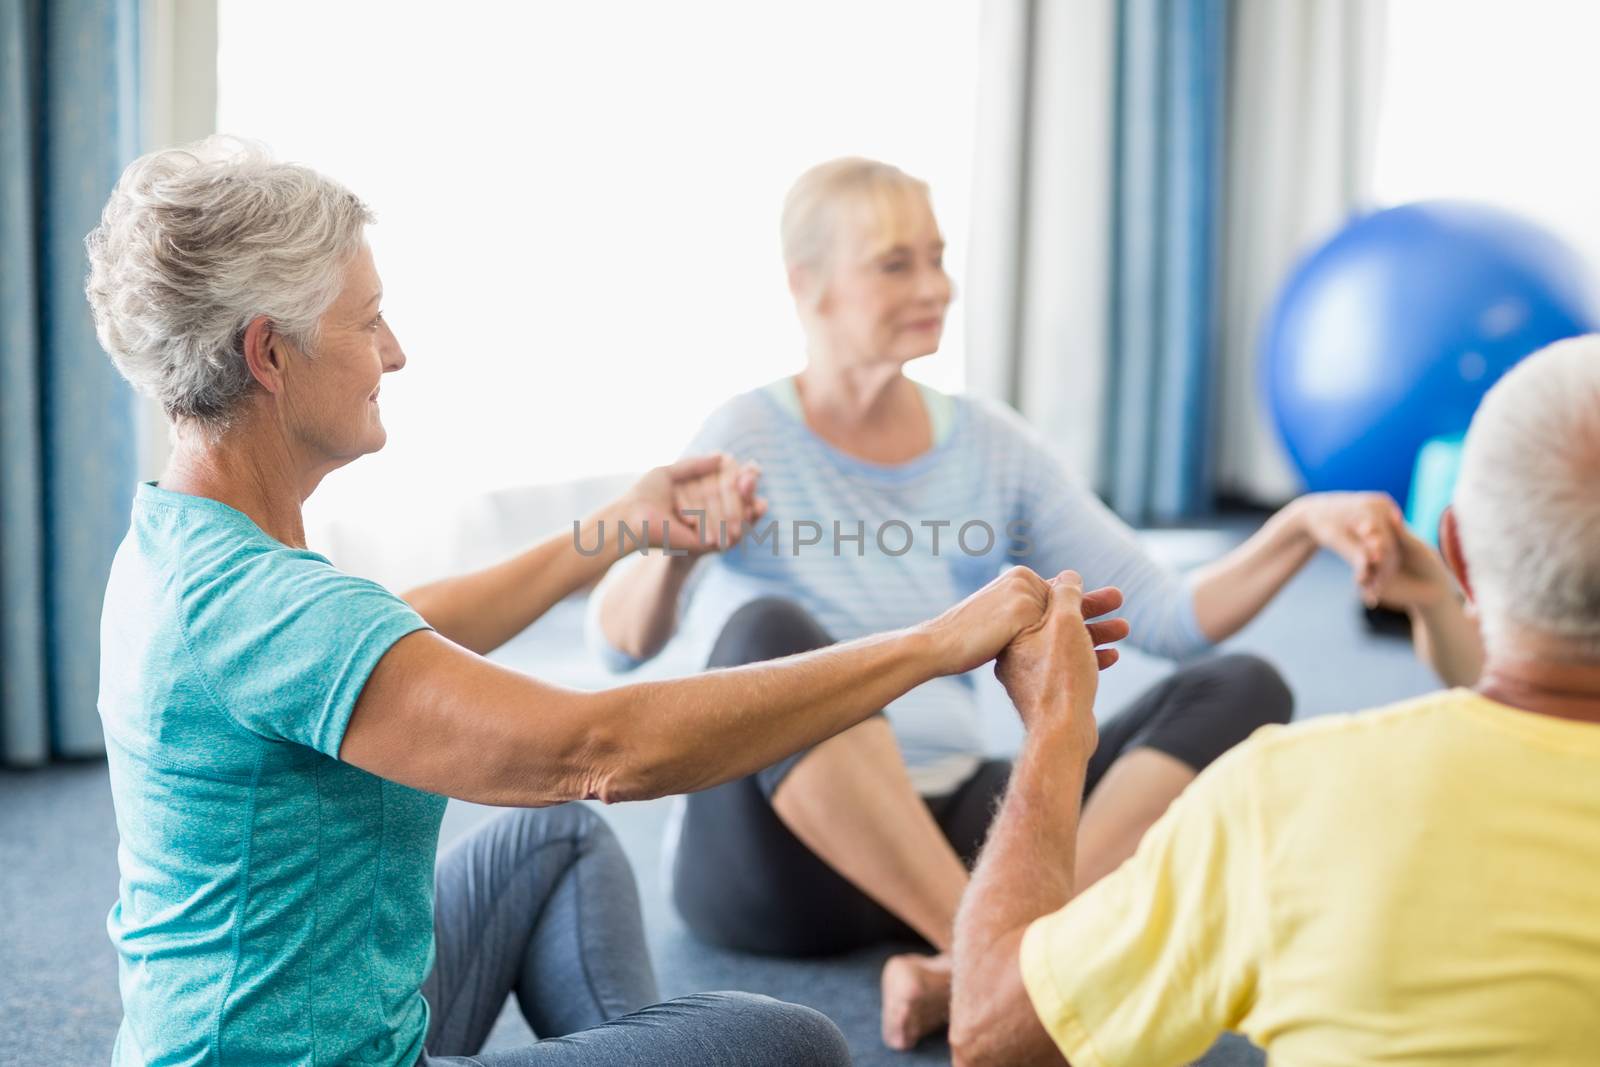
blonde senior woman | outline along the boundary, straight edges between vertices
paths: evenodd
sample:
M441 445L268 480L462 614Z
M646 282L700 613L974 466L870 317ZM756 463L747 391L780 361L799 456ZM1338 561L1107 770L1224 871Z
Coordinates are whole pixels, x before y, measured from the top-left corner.
M763 661L903 624L958 601L1013 562L1049 575L1071 568L1089 583L1122 589L1135 646L1174 660L1195 657L1247 624L1322 545L1347 558L1369 596L1377 583L1428 565L1414 540L1402 543L1393 501L1370 494L1310 495L1285 508L1238 548L1184 580L1146 554L1129 529L1065 474L1033 429L1001 406L920 386L903 374L904 365L937 350L953 289L942 262L944 243L924 184L879 161L842 159L816 167L797 180L784 205L781 232L787 276L805 336L805 367L797 374L731 399L710 417L689 451L725 450L759 471L770 512L727 552L705 559L649 557L609 578L592 615L593 642L616 667L626 669L654 655L679 626L716 637L710 667ZM903 1049L946 1021L953 917L1013 765L986 755L974 692L966 678L946 676L884 705L886 713L746 778L688 798L673 864L673 899L688 925L706 939L740 949L787 954L832 953L882 941L920 937L937 951L892 956L882 974L883 1040ZM1272 668L1257 658L1231 654L1187 664L1104 724L1083 785L1085 811L1075 850L1079 886L1090 885L1130 856L1144 832L1203 767L1262 725L1290 719L1290 693ZM1426 625L1453 625L1420 590L1412 606Z
M407 362L382 308L382 285L364 235L372 215L353 193L308 168L280 163L250 143L219 139L142 157L125 170L89 243L91 300L102 344L131 383L160 401L175 429L175 452L161 480L138 487L129 531L116 556L105 597L100 699L120 839L120 891L107 923L118 952L125 1016L112 1058L122 1066L209 1063L572 1065L842 1064L849 1060L837 1029L812 1010L739 994L696 995L657 1006L631 871L602 819L576 799L625 800L698 789L743 776L853 725L917 684L982 664L1045 612L1049 585L1019 568L933 620L782 663L587 694L551 686L482 658L565 596L597 578L613 555L582 553L568 530L500 565L399 596L340 571L306 545L301 507L325 474L383 446L380 380ZM746 480L720 478L716 456L658 469L581 526L583 546L624 520L656 537L695 500L735 522L757 511ZM448 796L515 808L435 863L440 820ZM541 1041L516 1051L478 1051L509 993ZM1120 623L1105 622L1098 638L1120 637Z

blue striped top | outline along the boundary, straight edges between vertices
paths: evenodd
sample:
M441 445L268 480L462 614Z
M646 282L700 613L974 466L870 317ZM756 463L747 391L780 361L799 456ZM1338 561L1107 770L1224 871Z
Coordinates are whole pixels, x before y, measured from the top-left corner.
M1125 594L1131 644L1156 655L1179 659L1210 647L1195 620L1190 592L1175 570L1149 557L1131 530L1094 495L1071 479L1033 428L1011 409L982 399L925 392L937 429L947 411L948 425L929 451L905 463L878 464L851 456L826 443L803 422L791 378L734 397L709 417L686 454L720 451L761 464L761 493L769 501L769 513L736 547L701 560L683 594L678 640L693 642L704 659L727 617L752 598L776 594L795 599L838 641L908 626L932 617L981 587L1007 565L1026 564L1047 577L1069 568L1081 572L1087 588L1116 584ZM957 676L930 681L885 708L914 782L925 796L950 792L970 775L984 756L978 704L970 677ZM614 670L629 670L640 663L606 642L591 611L590 643Z

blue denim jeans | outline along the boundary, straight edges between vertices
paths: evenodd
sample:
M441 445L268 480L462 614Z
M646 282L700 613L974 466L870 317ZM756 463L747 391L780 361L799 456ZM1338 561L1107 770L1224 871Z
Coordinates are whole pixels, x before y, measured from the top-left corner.
M430 1025L419 1067L679 1067L830 1067L851 1062L843 1037L827 1018L808 1008L743 993L706 993L660 1003L646 945L636 886L628 861L603 819L586 805L572 804L553 808L509 811L454 847L438 861L435 908L436 963L422 989L430 1008ZM540 1040L519 1049L479 1052L508 995L515 995L524 1018Z

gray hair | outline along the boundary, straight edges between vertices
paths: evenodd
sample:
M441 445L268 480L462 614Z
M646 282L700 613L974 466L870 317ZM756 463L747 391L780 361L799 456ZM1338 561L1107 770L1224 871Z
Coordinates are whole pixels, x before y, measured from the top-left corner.
M139 391L158 400L171 420L193 420L216 432L225 429L236 405L254 384L241 352L244 330L257 316L266 316L285 337L308 353L316 346L318 321L341 292L344 267L364 243L364 227L374 221L370 209L348 189L304 166L277 161L263 144L215 135L190 145L149 153L128 165L110 196L99 225L86 239L90 270L86 288L99 339L120 373Z
M1469 429L1455 500L1462 544L1487 640L1491 643L1510 627L1560 639L1581 656L1600 658L1600 335L1587 335L1552 344L1514 367L1486 396Z

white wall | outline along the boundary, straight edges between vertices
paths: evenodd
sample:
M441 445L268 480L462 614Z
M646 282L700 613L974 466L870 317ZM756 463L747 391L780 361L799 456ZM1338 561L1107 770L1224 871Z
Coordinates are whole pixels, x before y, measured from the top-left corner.
M1392 4L1388 30L1389 63L1374 185L1377 200L1384 205L1431 197L1462 197L1488 201L1524 214L1558 231L1600 268L1600 137L1595 136L1595 107L1600 98L1600 3L1578 0L1398 0Z
M402 3L221 0L219 122L224 131L253 136L350 184L379 214L370 235L385 288L385 307L410 363L383 385L387 448L327 478L313 506L346 506L397 493L432 497L651 466L676 456L707 413L730 395L800 368L803 347L779 259L778 215L787 186L809 165L843 154L876 155L929 180L961 284L971 177L977 1L815 0L802 4L752 4L739 0L617 0L604 4ZM962 384L963 302L957 301L940 353L914 365L914 373L947 389Z
M142 68L141 103L143 114L142 151L151 151L199 139L215 131L216 107L217 0L143 0L141 19ZM167 422L157 402L141 397L139 408L139 478L147 480L158 477L171 450Z

